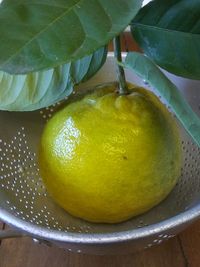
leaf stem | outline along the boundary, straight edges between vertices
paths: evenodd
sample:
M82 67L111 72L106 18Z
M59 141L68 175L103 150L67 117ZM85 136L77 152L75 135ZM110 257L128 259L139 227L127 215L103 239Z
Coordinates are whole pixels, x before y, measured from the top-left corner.
M114 49L114 53L116 60L116 69L118 78L119 88L119 93L120 95L124 95L129 94L129 92L126 81L124 69L121 65L118 64L118 62L121 63L122 61L121 50L120 35L118 36L116 36L113 41Z

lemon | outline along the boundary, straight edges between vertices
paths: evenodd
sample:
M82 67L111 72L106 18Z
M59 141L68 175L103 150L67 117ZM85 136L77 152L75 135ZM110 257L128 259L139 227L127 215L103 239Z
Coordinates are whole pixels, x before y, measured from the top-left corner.
M181 158L179 133L174 119L158 98L148 91L142 88L135 88L129 95L118 95L115 91L115 85L107 85L66 106L49 120L44 130L41 140L39 159L41 175L49 193L58 204L71 214L78 217L92 222L113 223L121 222L146 211L156 205L166 197L175 185L180 174Z

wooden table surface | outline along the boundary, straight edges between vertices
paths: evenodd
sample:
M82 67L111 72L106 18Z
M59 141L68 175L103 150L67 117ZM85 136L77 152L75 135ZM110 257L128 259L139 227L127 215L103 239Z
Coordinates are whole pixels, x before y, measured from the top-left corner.
M48 246L34 243L31 238L19 238L4 240L0 243L0 267L130 267L200 267L200 221L197 221L191 226L179 235L160 245L144 251L132 254L119 256L105 256L83 255L70 253L58 248L52 247L46 247ZM137 45L133 42L129 34L125 33L123 38L122 45L124 51L133 50L138 50ZM6 228L4 224L0 222L0 229ZM108 48L112 51L112 45Z

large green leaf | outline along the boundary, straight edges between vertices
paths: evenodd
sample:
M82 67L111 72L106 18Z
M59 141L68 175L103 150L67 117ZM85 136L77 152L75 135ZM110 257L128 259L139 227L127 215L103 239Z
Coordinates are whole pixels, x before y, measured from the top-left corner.
M193 79L200 79L200 0L155 0L140 10L138 14L132 22L132 32L134 37L146 54L154 60L161 67L177 75Z
M74 85L86 80L96 73L98 69L102 66L106 59L107 53L107 48L101 48L91 55L83 58L75 62L66 64L60 66L46 71L34 72L29 74L23 75L13 75L0 71L0 110L19 111L26 111L35 110L44 107L48 106L64 98L70 94L73 90Z
M44 0L40 1L36 0L4 0L0 5L0 70L13 74L21 74L50 68L76 60L90 54L100 47L106 45L109 41L126 27L134 17L142 5L143 0Z
M193 111L187 102L176 87L160 70L150 59L143 55L135 52L132 52L127 55L125 62L123 65L131 69L143 79L145 79L152 87L156 89L163 98L167 101L169 105L185 128L188 132L193 138L200 147L200 119Z

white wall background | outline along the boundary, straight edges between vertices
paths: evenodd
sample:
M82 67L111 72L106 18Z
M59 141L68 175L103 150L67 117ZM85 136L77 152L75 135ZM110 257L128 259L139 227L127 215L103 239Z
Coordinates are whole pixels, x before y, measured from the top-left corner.
M144 0L143 5L145 5L151 1L152 0Z

